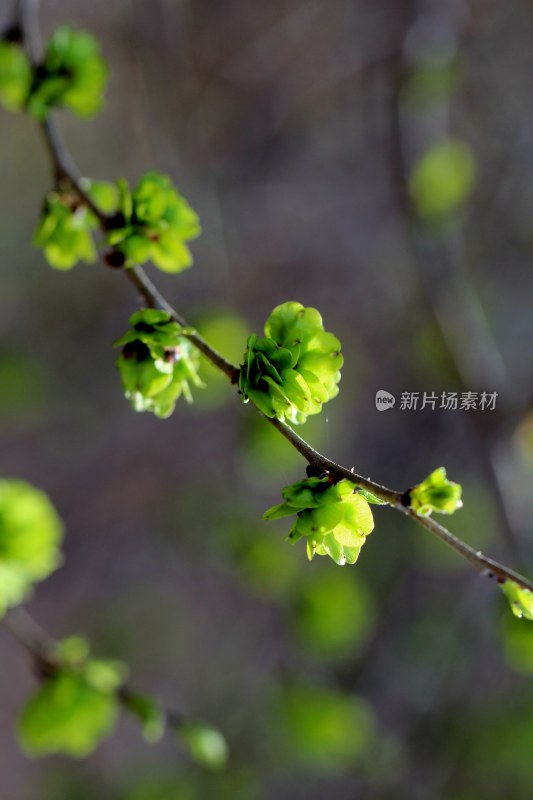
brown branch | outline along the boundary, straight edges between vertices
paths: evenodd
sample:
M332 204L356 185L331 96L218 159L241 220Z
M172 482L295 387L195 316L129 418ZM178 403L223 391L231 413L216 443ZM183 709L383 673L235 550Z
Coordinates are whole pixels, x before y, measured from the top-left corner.
M356 486L369 491L385 503L407 515L427 530L438 537L482 574L502 582L509 580L515 581L521 587L533 592L533 582L504 565L485 556L459 539L444 527L429 517L419 515L412 509L404 506L402 499L403 493L388 488L360 475L320 454L286 424L276 419L265 417L311 465L318 466L338 477L346 478ZM66 147L54 120L50 117L40 127L55 173L68 180L78 193L81 199L97 216L104 234L107 230L109 218L99 212L83 188L79 172ZM146 304L150 307L165 309L182 327L189 327L185 319L175 311L139 266L121 270L128 280L134 285ZM226 375L233 384L238 380L239 368L228 361L197 333L193 331L184 335L211 361L214 366ZM23 37L30 55L36 51L31 39L34 26L28 9L36 11L36 0L20 0L19 8L27 11L19 14Z

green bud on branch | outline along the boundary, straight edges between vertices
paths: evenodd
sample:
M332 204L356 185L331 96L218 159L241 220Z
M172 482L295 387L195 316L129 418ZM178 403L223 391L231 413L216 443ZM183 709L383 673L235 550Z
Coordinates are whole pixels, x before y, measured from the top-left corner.
M307 553L310 560L316 555L328 555L339 565L355 563L368 534L373 530L374 524L372 513L368 502L354 488L352 483L344 479L334 484L327 475L324 477L311 477L283 489L282 494L285 502L269 509L262 517L266 520L272 520L296 514L297 518L287 538L293 543L305 536L307 540Z
M514 581L507 579L501 585L502 590L509 602L513 613L516 617L533 621L533 593L527 589L520 586Z
M43 63L35 68L32 83L27 101L28 110L37 118L44 119L52 107L65 107L81 117L90 117L99 111L103 104L103 96L108 76L108 69L100 54L99 42L87 32L74 29L65 25L56 30L47 44Z
M177 400L182 394L188 403L192 402L191 384L197 387L204 387L198 374L199 354L196 349L182 334L189 331L180 327L167 312L151 309L144 309L130 316L130 330L113 344L123 348L117 363L121 376L125 394L136 411L150 411L160 418L167 418L173 411Z
M462 488L459 484L449 481L446 476L446 471L443 466L435 470L422 482L404 494L403 499L404 503L422 516L428 516L434 511L441 513L451 514L462 507Z
M340 352L340 343L336 337L324 330L321 316L315 308L305 308L298 302L287 302L275 308L265 323L265 338L259 339L254 335L249 337L243 363L240 368L239 387L245 402L251 400L264 415L297 424L303 424L309 415L316 414L322 410L323 404L337 395L343 358Z
M192 265L192 256L185 242L200 236L201 229L197 215L173 185L169 177L153 170L143 176L134 190L130 191L127 183L123 179L117 182L119 194L117 221L108 232L107 241L115 250L123 254L126 266L143 263L150 260L162 271L170 273L177 273Z

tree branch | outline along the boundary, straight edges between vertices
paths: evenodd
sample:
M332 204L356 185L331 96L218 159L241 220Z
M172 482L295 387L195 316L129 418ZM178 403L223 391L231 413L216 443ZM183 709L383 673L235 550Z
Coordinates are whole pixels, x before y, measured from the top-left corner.
M311 465L318 466L335 476L349 480L357 487L368 490L385 503L406 515L440 539L466 560L483 575L502 583L510 579L523 588L533 592L533 582L502 564L487 557L472 548L430 517L422 516L402 503L403 493L378 484L327 458L314 449L285 423L273 418L265 417ZM93 212L99 221L103 234L107 231L109 218L98 211L84 190L79 171L69 154L54 120L50 116L41 126L42 135L56 176L68 180L81 199ZM132 283L148 306L166 310L179 325L189 327L185 319L175 311L147 276L140 266L121 270L127 279ZM209 361L235 384L239 374L239 368L228 361L194 330L184 335L207 357ZM30 57L34 56L36 46L33 40L37 7L36 0L19 0L19 19L25 44Z

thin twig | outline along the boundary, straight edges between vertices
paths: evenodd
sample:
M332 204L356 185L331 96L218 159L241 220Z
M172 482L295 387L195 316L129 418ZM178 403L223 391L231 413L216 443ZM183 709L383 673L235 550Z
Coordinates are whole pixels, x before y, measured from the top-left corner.
M48 659L55 648L57 643L39 623L27 612L25 608L19 606L8 611L3 621L12 634L36 661L40 661Z
M360 488L370 491L385 503L394 506L401 501L402 493L391 489L355 473L354 469L350 469L334 462L313 448L288 425L275 418L266 418L291 444L307 461L310 465L319 467L339 478L344 478L350 481Z
M486 556L480 551L475 550L453 534L442 525L430 517L423 517L417 514L413 509L400 505L395 506L402 512L413 519L439 538L467 560L483 575L502 583L506 580L512 580L523 588L533 591L533 582L506 566Z
M430 517L422 516L402 503L403 494L366 478L320 454L286 424L276 419L265 417L311 465L319 466L336 476L345 478L358 487L368 490L385 503L408 516L444 542L482 574L500 581L511 580L523 588L533 592L533 582L504 565L485 556L472 548ZM80 173L69 154L54 120L50 118L40 127L56 176L60 174L70 181L82 200L99 219L104 234L107 229L108 218L96 209L93 202L80 184ZM185 328L189 327L185 319L174 310L139 266L122 270L123 274L131 281L148 306L166 310L176 322ZM211 362L214 366L226 375L232 383L236 383L240 369L228 361L204 340L196 331L184 334ZM34 52L31 39L34 26L32 17L36 12L36 0L20 0L20 8L27 10L20 14L23 37L29 52Z

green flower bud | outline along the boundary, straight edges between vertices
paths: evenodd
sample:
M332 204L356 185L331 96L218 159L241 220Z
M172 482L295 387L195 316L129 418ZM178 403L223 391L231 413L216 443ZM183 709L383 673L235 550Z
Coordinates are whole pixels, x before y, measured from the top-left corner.
M218 730L207 724L199 721L192 720L181 723L178 728L177 732L193 758L201 765L213 769L219 769L226 763L228 756L228 747L224 737Z
M312 477L284 488L282 494L285 502L270 509L263 515L263 519L270 520L296 514L296 519L288 537L292 544L305 536L307 542L307 553L310 560L316 555L327 555L340 565L355 563L367 536L373 529L374 524L371 509L367 502L348 480L342 480L334 484L326 477Z
M117 720L119 706L117 692L127 678L128 672L126 665L117 661L90 658L89 643L81 636L72 636L58 643L51 655L52 663L50 672L42 676L41 686L26 704L19 721L19 738L24 749L30 756L43 756L57 753L77 757L84 757L90 754L113 729Z
M195 238L201 233L198 217L174 186L168 176L155 172L149 172L143 176L135 189L131 193L126 182L122 180L118 182L120 222L116 222L108 233L108 242L114 249L124 255L126 266L143 263L150 259L162 272L177 273L192 265L192 256L185 242Z
M444 467L440 467L428 476L424 481L407 492L404 497L406 504L421 515L428 516L434 511L441 513L451 514L463 506L461 498L462 488L459 484L451 482L446 478L446 471Z
M44 210L33 237L33 244L44 251L45 258L52 267L59 270L69 270L79 261L90 263L96 261L97 255L91 232L98 224L93 214L79 200L75 195L51 192L46 197Z
M501 585L501 589L509 601L513 614L517 617L533 621L533 593L527 589L520 586L515 582L511 580L505 580Z
M243 363L240 370L239 385L244 402L251 400L265 415L298 424L304 423L308 415L319 413L324 403L336 396L343 358L340 353L340 343L333 335L324 331L320 314L316 309L303 307L300 303L290 302L279 306L272 312L265 325L266 338L259 339L254 335L249 337Z
M166 418L171 414L179 397L183 395L187 402L192 402L191 384L199 387L203 385L198 375L199 357L198 351L186 338L180 335L181 329L167 312L151 309L144 309L130 316L130 328L125 335L115 342L115 346L123 347L117 363L126 397L130 400L135 411L150 411L160 418Z
M35 72L27 104L30 112L39 119L45 118L52 107L64 107L83 117L90 117L101 109L103 102L103 96L108 76L108 69L101 57L99 43L94 37L83 31L77 31L68 26L62 26L56 30L47 44L43 64Z

